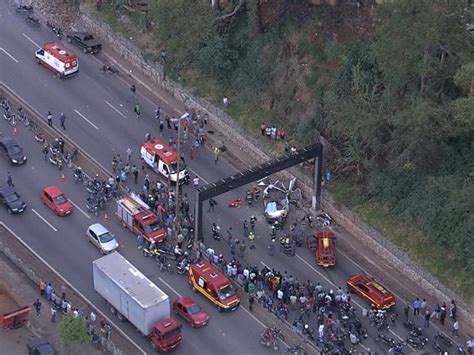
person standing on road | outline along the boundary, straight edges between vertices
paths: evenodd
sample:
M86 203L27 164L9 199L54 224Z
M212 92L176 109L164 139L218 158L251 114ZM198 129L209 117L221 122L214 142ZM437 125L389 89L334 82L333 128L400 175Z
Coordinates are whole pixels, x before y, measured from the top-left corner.
M255 239L256 239L254 234L255 233L251 232L248 234L249 246L250 244L250 249L255 249Z
M251 312L253 311L253 307L255 300L252 294L250 294L249 297L249 311Z
M243 222L244 237L246 237L248 233L249 225L248 221L245 219Z
M215 164L217 164L221 151L219 147L215 147L214 150L214 160Z
M56 312L57 312L54 306L52 306L51 309L51 322L54 322L52 323L56 322Z
M138 103L136 104L135 104L134 108L134 112L136 115L137 119L141 118L140 117L140 107Z
M441 308L439 304L438 303L436 304L435 305L433 309L433 314L432 312L431 317L435 317L438 321L439 320L439 316L441 311Z
M440 316L440 322L443 327L445 323L445 319L447 314L447 309L446 304L444 301L441 307Z
M410 306L408 302L407 302L404 308L404 313L406 321L408 321L409 317Z
M212 198L210 198L209 201L209 207L208 212L214 212L215 207L217 204L217 202Z
M460 327L459 320L456 319L454 323L453 322L452 333L455 337L457 337L459 336L459 331Z
M134 181L135 185L137 184L138 180L138 169L136 165L134 163L131 168L131 171L134 177Z
M9 171L7 174L7 182L8 186L13 187L14 187L14 186L11 174L10 173Z
M39 316L40 316L41 306L42 305L40 300L37 298L35 302L33 304L35 308L36 312L36 315Z
M131 158L133 150L132 152L132 150L129 146L126 151L126 162L127 164L130 163Z
M189 150L189 155L191 160L193 160L195 155L195 150L194 146L191 146Z
M172 128L171 123L171 119L169 115L166 115L165 119L167 124L167 129L171 130Z
M275 238L271 238L270 245L269 243L268 250L268 254L269 256L273 256L275 252L276 239Z
M164 135L163 134L164 126L164 122L165 121L161 120L159 122L159 128L160 136Z
M427 303L426 299L423 298L423 299L420 306L420 311L422 315L423 313L423 316L427 307Z
M430 324L431 311L430 313L430 311L426 309L424 315L424 326L425 328L429 328Z
M456 320L457 316L457 308L456 304L454 300L452 300L450 306L450 318L453 318L451 319Z
M421 302L419 298L417 297L415 301L413 303L413 308L414 312L413 313L415 316L420 314L420 312Z
M199 186L199 179L196 175L193 179L193 186L197 189Z
M130 88L130 89L132 93L132 97L135 102L136 100L136 96L137 98L136 91L136 87L133 83Z
M64 113L62 111L59 118L60 122L60 127L64 130L66 130L65 123L66 118Z
M240 242L239 251L239 255L237 255L241 258L243 258L245 254L246 247L245 242L243 239L241 243Z
M47 116L47 124L52 127L53 123L52 125L52 115L51 111L48 111Z

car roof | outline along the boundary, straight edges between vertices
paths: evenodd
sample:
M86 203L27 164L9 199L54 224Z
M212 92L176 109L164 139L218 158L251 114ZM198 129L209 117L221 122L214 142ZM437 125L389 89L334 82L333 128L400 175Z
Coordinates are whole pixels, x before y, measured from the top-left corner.
M4 195L10 195L15 192L16 192L14 188L10 186L5 184L0 186L0 192Z
M43 191L47 192L50 196L55 197L63 194L63 193L57 186L51 185L44 188Z
M176 302L178 302L182 304L183 306L188 307L195 305L196 303L192 298L188 296L184 296L177 299Z
M18 145L17 141L14 139L10 137L6 137L1 140L2 144L6 146L7 147L13 146L14 145Z
M96 223L89 226L88 229L93 231L96 235L101 235L109 232L103 225L99 223Z

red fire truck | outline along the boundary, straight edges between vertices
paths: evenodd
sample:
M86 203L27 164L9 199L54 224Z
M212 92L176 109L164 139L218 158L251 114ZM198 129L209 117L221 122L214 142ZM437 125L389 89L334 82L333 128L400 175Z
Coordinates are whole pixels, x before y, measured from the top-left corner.
M144 142L141 148L141 157L147 165L151 167L156 173L160 174L168 180L172 182L176 183L177 179L177 166L178 158L177 153L164 143L157 139L152 139ZM189 182L189 175L184 162L181 158L179 164L179 183L181 184Z
M117 200L117 210L116 214L123 226L129 229L135 233L140 233L144 238L146 240L150 242L152 241L157 243L163 241L166 237L165 229L162 226L158 218L142 200L136 195L132 193L129 197L125 197Z
M36 61L55 73L58 78L66 78L77 74L79 70L79 63L76 55L67 49L61 44L54 42L48 42L43 45L43 47L35 52Z

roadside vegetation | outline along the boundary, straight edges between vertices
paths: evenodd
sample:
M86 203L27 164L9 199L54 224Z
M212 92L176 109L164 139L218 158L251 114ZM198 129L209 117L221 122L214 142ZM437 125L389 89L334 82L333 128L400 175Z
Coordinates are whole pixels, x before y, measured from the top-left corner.
M309 6L304 1L284 2L277 8L251 1L231 1L223 8L211 9L208 1L170 0L149 1L148 13L130 12L118 4L106 6L99 14L117 30L134 39L149 60L159 62L161 50L166 50L165 71L170 77L183 83L195 93L221 106L224 94L230 99L229 114L253 136L258 137L260 123L284 127L289 141L302 145L314 142L321 134L330 144L326 169L332 172L333 179L326 185L338 199L393 241L447 285L474 305L474 141L474 39L465 28L473 20L473 11L464 0L399 0L372 7L372 0L361 1L362 7L353 6L353 1L339 1L337 6ZM272 149L283 150L282 145L272 145ZM236 9L234 16L222 17Z

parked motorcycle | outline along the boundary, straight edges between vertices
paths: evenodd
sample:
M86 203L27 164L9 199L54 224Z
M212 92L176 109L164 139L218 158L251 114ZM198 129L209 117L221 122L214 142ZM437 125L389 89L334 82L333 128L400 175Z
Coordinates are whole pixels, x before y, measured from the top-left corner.
M77 183L83 180L83 172L81 167L77 167L74 169L73 176L74 182Z
M62 32L60 28L55 24L49 20L46 23L47 27L51 29L61 41L62 38Z
M18 7L17 5L16 12L32 12L34 11L33 6L29 5L19 5Z
M39 27L41 25L40 20L36 17L30 14L26 16L25 20L29 23L31 24Z
M428 342L428 338L424 337L412 337L408 336L406 340L408 344L417 349L422 349Z
M376 336L375 340L378 341L382 342L387 345L391 346L391 347L395 345L396 341L392 338L382 333L380 333Z
M101 68L101 72L105 74L106 73L116 74L118 73L118 69L115 67L108 64L104 64Z

